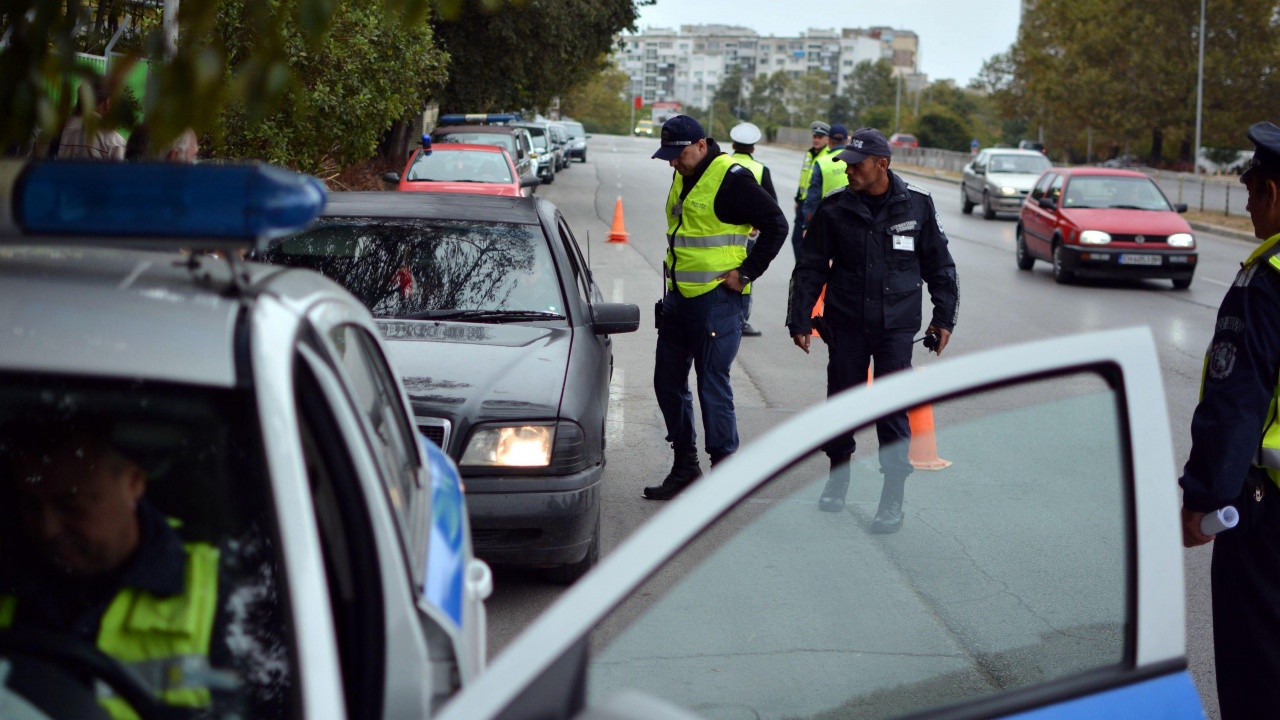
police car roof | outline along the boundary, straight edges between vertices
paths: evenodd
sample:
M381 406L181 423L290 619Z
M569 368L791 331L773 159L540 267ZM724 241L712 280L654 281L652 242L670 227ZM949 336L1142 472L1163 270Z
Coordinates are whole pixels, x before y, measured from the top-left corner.
M538 201L532 198L477 195L454 193L412 193L393 191L330 193L323 217L336 217L406 218L440 220L470 220L517 224L538 224Z

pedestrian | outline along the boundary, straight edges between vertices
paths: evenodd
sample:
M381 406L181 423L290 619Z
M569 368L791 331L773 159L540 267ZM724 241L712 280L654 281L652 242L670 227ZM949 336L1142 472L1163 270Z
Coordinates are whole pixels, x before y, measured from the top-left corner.
M1184 547L1194 547L1214 541L1211 568L1212 611L1218 700L1223 720L1276 717L1280 703L1280 599L1280 471L1280 424L1275 411L1280 394L1280 213L1280 127L1264 121L1247 130L1256 150L1241 179L1248 191L1247 207L1257 239L1265 241L1248 256L1221 302L1202 377L1201 398L1191 420L1192 447L1179 484L1183 487L1182 526ZM1241 517L1236 528L1207 536L1200 527L1205 515L1233 505Z
M49 149L49 157L65 159L124 160L126 143L122 135L116 130L101 127L102 120L110 113L113 102L109 86L100 76L90 81L95 105L89 114L93 118L92 123L87 123L82 97L78 104L76 113L68 119L58 137L56 146ZM98 125L90 134L88 124Z
M664 263L664 293L656 314L658 333L653 386L674 454L673 468L660 484L644 488L644 497L656 500L671 499L701 475L688 379L691 366L697 374L699 402L703 419L704 445L713 467L737 450L739 444L729 371L740 343L746 295L785 243L787 228L784 214L747 168L732 161L693 118L677 114L662 124L660 148L651 157L667 161L675 170L666 203L668 249ZM747 236L753 227L761 232L752 252L747 252Z
M821 121L811 122L812 146L803 154L799 182L795 196L795 202L793 226L791 240L794 256L798 261L804 226L803 204L807 195L813 167L816 160L828 152L828 138L830 126L826 123Z
M132 161L154 159L180 163L192 163L197 159L199 148L198 138L193 130L189 128L185 130L165 148L155 153L150 149L151 135L149 124L144 121L134 128L126 144L125 159Z
M940 355L947 345L958 316L959 296L957 273L933 202L927 190L906 182L890 170L891 148L881 131L865 127L852 134L849 146L832 158L846 168L847 188L822 199L812 216L792 278L787 322L794 343L808 354L813 323L812 310L824 284L827 288L823 319L828 349L827 396L866 382L872 360L876 379L910 367L914 336L921 326L922 282L927 283L933 310L927 337L935 338L934 351ZM904 482L912 470L908 457L911 430L905 410L876 422L883 487L871 531L882 533L897 532L903 523ZM823 449L831 461L831 475L818 502L820 510L839 513L844 507L850 474L849 460L856 447L850 432L824 444Z
M752 123L742 122L730 130L733 151L730 160L748 169L776 204L777 196L769 169L753 157L755 146L762 136L760 129ZM750 325L750 319L752 303L752 295L747 293L742 336L761 336L762 332ZM748 237L747 246L748 256L752 251L759 233L754 227Z
M830 127L828 137L828 150L823 156L815 158L803 207L806 227L810 221L819 202L828 193L846 186L848 181L845 175L845 164L836 160L836 156L845 148L848 132L845 126L835 122Z

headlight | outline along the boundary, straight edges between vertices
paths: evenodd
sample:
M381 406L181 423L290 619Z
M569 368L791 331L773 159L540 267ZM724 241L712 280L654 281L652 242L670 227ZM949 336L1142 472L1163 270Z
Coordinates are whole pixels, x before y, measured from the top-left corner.
M1104 245L1111 243L1111 236L1106 232L1091 230L1085 230L1080 233L1079 239L1082 244L1095 245Z
M1019 191L1015 188L1007 186L1001 188L1001 193L1005 195L1013 195L1018 194Z
M1186 233L1178 233L1168 236L1167 243L1172 247L1176 247L1187 248L1194 247L1195 243L1193 235Z
M473 433L459 464L463 466L482 467L546 467L550 463L555 434L555 425L492 426L478 429Z

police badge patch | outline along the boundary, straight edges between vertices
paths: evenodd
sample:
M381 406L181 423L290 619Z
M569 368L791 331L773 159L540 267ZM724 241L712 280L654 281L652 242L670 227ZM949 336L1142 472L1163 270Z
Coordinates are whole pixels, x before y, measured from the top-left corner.
M1235 345L1229 342L1219 342L1211 349L1208 366L1208 372L1211 379L1220 380L1224 379L1232 373L1235 364L1237 351Z

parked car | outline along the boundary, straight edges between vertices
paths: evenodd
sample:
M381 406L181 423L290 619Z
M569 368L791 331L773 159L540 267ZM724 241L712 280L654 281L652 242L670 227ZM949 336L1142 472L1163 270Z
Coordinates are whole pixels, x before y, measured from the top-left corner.
M1205 713L1187 666L1179 495L1157 346L1148 328L1132 328L994 349L932 364L927 372L900 373L830 398L752 441L653 516L507 646L481 679L449 702L443 720L568 720L572 718L967 718L1029 718L1201 720ZM816 507L830 469L820 445L842 433L868 430L879 418L913 407L929 407L936 422L935 445L953 464L942 472L916 473L908 484L905 525L891 537L868 532L882 483L875 452L855 457L846 511L825 514Z
M640 312L634 304L606 303L566 221L551 203L537 199L357 192L334 194L321 219L308 232L275 243L265 257L269 262L318 270L348 288L372 310L396 368L408 390L417 425L456 459L466 483L476 553L489 561L545 567L551 580L570 583L594 565L599 556L601 476L605 460L605 425L613 360L610 334L636 331Z
M651 119L642 119L638 120L634 129L634 135L639 136L652 137L654 132L653 123Z
M514 123L514 127L524 127L530 134L537 167L537 174L545 184L553 183L557 172L561 164L559 157L564 153L553 141L548 123L544 121L526 122Z
M918 140L914 135L906 133L893 133L888 139L889 145L899 147L918 147Z
M536 187L541 182L535 177L521 177L506 150L496 145L475 145L456 143L433 144L426 136L423 147L416 149L407 162L403 175L387 172L381 177L385 183L396 185L396 190L408 192L435 192L498 195L516 197L524 196L526 188Z
M483 562L473 559L463 488L454 462L418 432L370 312L350 293L316 273L239 261L261 238L300 229L319 213L326 195L318 180L266 166L0 162L0 308L0 549L0 716L25 718L186 717L375 718L426 717L480 672L485 662L484 599L492 580ZM135 543L124 578L117 581L105 559L128 550ZM39 577L55 576L56 591L38 592ZM33 539L32 527L55 531Z
M1186 211L1186 204L1172 205L1158 186L1147 175L1134 171L1082 167L1050 169L1040 177L1022 207L1015 237L1017 266L1029 271L1037 259L1052 263L1054 280L1064 284L1078 277L1169 278L1175 288L1186 289L1191 283L1197 262L1196 243L1190 225L1178 214Z
M567 130L564 126L556 122L549 122L548 126L553 143L556 149L558 166L557 171L563 170L569 168L569 159L567 154L568 150L569 138Z
M1043 172L1053 166L1044 155L1036 151L984 149L963 169L961 188L963 214L971 214L975 205L981 204L984 219L995 219L997 212L1019 211L1023 201Z
M1133 154L1122 154L1104 161L1099 166L1109 168L1130 168L1142 166L1144 164L1142 158Z
M520 178L537 177L537 167L532 140L527 129L510 125L518 120L518 116L505 114L483 115L444 115L440 117L440 125L429 135L434 143L492 144L502 148L511 156Z
M569 143L567 153L567 158L571 159L575 158L584 163L587 161L587 140L591 137L586 132L581 123L573 121L561 121L569 137Z
M1031 150L1043 153L1045 147L1043 143L1038 141L1023 140L1018 143L1018 149Z

